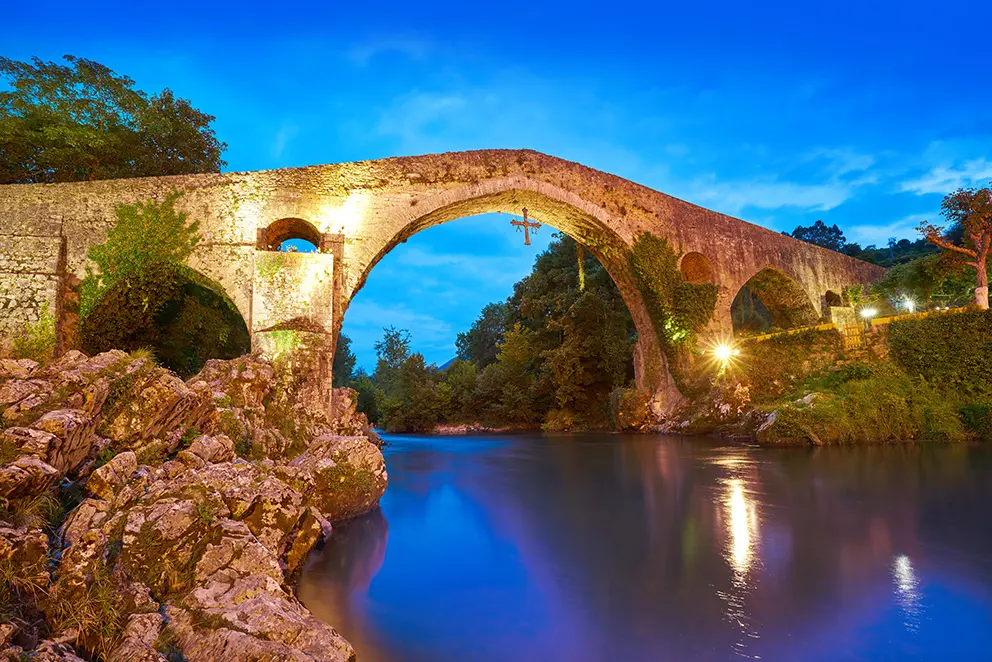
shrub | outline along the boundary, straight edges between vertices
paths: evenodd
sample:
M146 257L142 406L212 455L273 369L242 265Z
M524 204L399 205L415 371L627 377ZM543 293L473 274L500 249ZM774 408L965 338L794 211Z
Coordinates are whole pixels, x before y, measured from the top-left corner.
M967 404L961 407L960 412L961 418L964 426L967 431L981 440L987 442L992 441L992 402L980 402Z
M970 397L992 395L992 310L970 310L961 313L934 315L926 318L892 322L889 326L889 350L893 360L912 376L919 377L946 389L952 389Z
M39 319L35 324L27 324L22 334L13 340L12 351L12 356L17 359L26 358L41 362L51 359L56 347L55 317L49 310L49 306L46 301L42 306Z

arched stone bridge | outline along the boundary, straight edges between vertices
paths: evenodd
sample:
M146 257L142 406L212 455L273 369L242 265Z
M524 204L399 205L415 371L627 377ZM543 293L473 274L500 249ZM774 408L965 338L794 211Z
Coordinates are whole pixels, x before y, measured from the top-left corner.
M347 306L377 262L396 245L421 230L464 216L496 211L519 215L525 206L532 217L583 242L611 273L628 305L638 330L637 383L667 399L673 392L665 360L629 265L628 252L642 232L664 237L683 254L681 266L687 279L719 284L719 301L709 333L730 333L730 305L736 293L754 275L771 268L781 281L797 284L818 314L848 285L872 282L884 273L881 268L697 206L615 176L528 150L485 150L265 171L128 179L48 185L0 185L0 336L12 337L37 317L44 302L61 315L63 296L73 278L85 275L87 249L103 240L113 223L115 205L162 198L173 188L184 193L177 205L199 222L203 239L189 265L220 284L246 320L255 346L275 353L286 329L322 335L326 368ZM318 253L273 252L283 240L305 238L320 248Z

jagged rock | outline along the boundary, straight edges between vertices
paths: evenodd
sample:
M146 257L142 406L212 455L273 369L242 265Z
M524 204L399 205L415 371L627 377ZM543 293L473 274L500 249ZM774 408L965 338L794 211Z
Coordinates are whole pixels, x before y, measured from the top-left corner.
M188 449L188 452L199 457L206 462L210 463L229 462L234 460L236 456L234 444L228 436L224 435L211 436L203 435L194 440Z
M0 469L0 498L7 498L45 493L62 475L54 468L35 457L25 456L17 459Z
M0 380L15 379L27 379L39 366L38 362L28 359L0 359Z
M121 643L108 655L107 662L158 662L167 659L155 650L155 644L163 627L164 619L157 613L131 614L123 631Z
M193 591L185 597L179 607L167 609L171 628L182 643L183 650L189 661L223 659L223 650L236 650L247 659L311 660L346 661L355 659L354 649L332 627L316 619L296 600L284 591L278 582L269 577L255 575L240 577L232 582L212 582ZM197 627L197 621L211 623L209 631ZM234 643L238 648L229 648Z
M85 662L82 658L78 656L72 647L63 643L59 643L52 641L43 641L30 656L31 662Z
M385 490L387 482L385 463L381 451L364 437L344 437L332 435L324 435L313 440L305 452L291 461L282 471L284 476L291 481L297 481L306 487L302 490L311 504L330 521L345 519L367 512L378 502Z
M63 409L45 413L32 427L54 435L59 440L50 444L48 449L47 462L63 474L71 472L89 455L93 444L94 426L92 418L83 411L71 409Z
M78 505L68 517L61 530L62 546L74 545L87 531L100 527L107 517L111 507L109 503L102 499L87 498Z
M345 387L333 388L331 401L332 405L330 414L331 422L336 434L342 436L364 436L377 445L382 444L363 413L358 412L358 394L355 390Z
M36 394L43 390L47 384L39 380L33 380L15 379L6 382L0 385L0 406L4 406L19 402L31 395Z
M137 359L128 367L129 378L133 380L133 394L126 401L117 406L105 423L106 435L116 442L136 451L141 450L149 440L160 441L169 437L168 450L173 450L183 432L193 427L202 430L213 429L215 422L210 418L215 412L210 394L206 389L191 389L180 379L167 371L155 367L145 359Z
M12 527L0 524L0 561L18 568L20 577L24 586L47 586L47 560L48 544L47 537L41 529L26 527Z
M0 363L0 399L11 399L2 416L9 425L0 435L11 461L0 469L0 497L44 494L61 475L84 480L91 495L72 511L51 544L41 529L21 530L0 525L0 558L16 565L39 589L36 614L82 603L108 591L126 622L121 640L106 656L109 660L161 660L159 636L189 661L222 659L352 660L355 652L333 628L313 618L287 587L315 543L332 529L329 520L350 517L373 508L386 485L385 465L364 416L357 412L354 392L338 389L332 413L316 409L324 399L305 404L295 381L285 379L260 357L208 362L203 372L186 383L146 360L115 351L90 358L72 351L50 365ZM49 631L43 626L36 632L17 632L16 645L0 642L0 656L23 653L37 659L103 658L99 629L83 627ZM121 451L102 467L94 467L107 447ZM186 450L175 452L193 428L200 431ZM48 571L49 554L60 560L54 582ZM339 437L327 433L335 428L362 436ZM251 464L237 457L236 450L253 458ZM163 628L163 611L171 621Z
M137 469L138 465L135 452L127 451L118 454L103 466L95 469L87 481L86 486L87 490L101 499L108 500L127 482Z
M58 443L58 439L51 433L31 428L15 427L4 430L0 437L3 443L7 443L18 449L21 453L43 459L47 458L51 446Z
M225 407L261 409L265 399L272 389L275 379L275 372L271 365L253 356L232 360L208 360L199 374L189 379L186 383L192 387L200 385L207 387L215 399L226 402Z

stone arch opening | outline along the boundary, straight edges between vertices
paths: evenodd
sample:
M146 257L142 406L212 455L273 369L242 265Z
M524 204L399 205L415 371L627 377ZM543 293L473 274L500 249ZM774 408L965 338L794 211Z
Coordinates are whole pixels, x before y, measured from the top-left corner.
M806 291L792 278L783 271L772 267L766 267L752 276L738 289L731 306L731 319L734 333L757 333L769 331L790 329L813 324L820 318Z
M707 257L697 251L684 254L680 262L680 269L683 276L686 281L692 283L707 283L714 282L714 271L712 265Z
M371 270L392 249L418 232L456 219L496 212L519 216L525 206L531 218L574 239L599 261L617 287L634 323L637 339L634 349L634 373L636 387L655 394L657 401L673 405L680 397L668 371L668 365L630 265L628 244L605 220L584 209L581 200L564 200L548 192L517 188L510 188L492 193L476 195L452 204L450 195L439 195L437 203L426 201L411 205L409 216L395 224L392 236L384 240L377 252L364 255L345 255L351 280L346 286L340 315L335 314L335 338L340 329L348 305L364 284Z
M294 252L323 252L323 235L312 223L300 218L284 218L275 221L266 227L259 229L256 245L257 250L266 251L273 251L290 250Z
M828 290L825 294L824 298L824 302L827 307L839 307L844 306L842 296L831 290Z
M146 309L146 290L121 285L108 291L86 316L80 320L80 343L84 351L92 354L115 348L130 351L142 348L151 349L159 363L184 378L195 375L209 358L231 359L251 352L251 338L246 321L222 285L193 269L183 266L176 275L174 283L167 291L158 291L150 297L155 303L152 309Z

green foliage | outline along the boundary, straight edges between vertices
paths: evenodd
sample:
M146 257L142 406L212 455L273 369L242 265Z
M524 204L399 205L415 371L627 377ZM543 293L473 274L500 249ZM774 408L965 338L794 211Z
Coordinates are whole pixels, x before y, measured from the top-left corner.
M89 274L82 283L80 305L80 341L85 352L96 353L113 348L131 350L147 347L153 350L161 364L185 377L196 374L208 358L233 358L250 351L250 335L242 317L218 284L184 265L200 240L197 222L189 222L186 214L177 210L175 204L181 195L173 191L162 201L119 206L116 210L117 224L111 229L105 242L90 249L88 254L99 270Z
M966 430L977 438L984 442L992 442L992 401L985 401L983 402L975 402L964 405L960 409L960 414L962 422Z
M41 307L39 319L36 323L27 325L22 334L13 340L12 355L14 359L28 358L39 362L43 362L52 358L56 347L55 317L50 311L47 301Z
M377 404L379 390L374 381L363 371L359 371L355 377L351 384L351 388L355 389L358 394L357 410L365 414L372 424L379 424L381 419Z
M749 342L741 346L741 355L728 368L728 377L748 385L751 399L756 402L763 402L787 395L802 396L801 389L811 375L815 375L833 363L841 356L843 349L843 339L837 330L807 330L800 332L775 336L760 342Z
M151 201L129 205L120 205L115 209L116 224L109 232L105 242L91 248L87 256L96 264L98 271L87 276L81 286L80 316L85 319L102 297L121 285L128 301L149 316L175 293L179 268L184 266L200 240L198 221L188 222L188 215L176 209L175 204L182 194L173 190L161 202Z
M967 305L974 301L974 292L976 284L973 272L966 267L963 261L950 252L937 253L893 266L884 276L871 286L871 299L894 303L907 296L913 299L921 308L934 299L941 305L952 306Z
M332 368L332 383L338 386L350 386L353 380L357 358L351 348L351 341L349 337L343 334L339 334L335 349L334 358Z
M807 227L799 226L790 234L784 233L797 239L835 251L842 251L847 243L843 233L835 223L833 226L828 226L821 220L817 220L813 225Z
M481 369L495 362L498 344L502 339L510 319L510 307L505 303L490 303L484 307L479 317L469 331L458 334L456 342L459 358L472 362Z
M889 348L891 358L910 375L923 378L936 385L974 397L981 397L992 393L992 311L970 310L965 312L933 315L920 319L896 321L889 325Z
M210 126L215 118L197 110L167 89L151 97L133 88L135 82L95 62L66 55L68 66L33 58L31 62L22 62L0 57L0 76L8 81L9 89L0 92L0 183L44 183L220 171L225 164L220 157L226 145L219 142Z
M942 392L923 381L913 379L890 365L881 364L865 378L852 378L837 385L834 390L816 399L811 406L801 407L791 406L778 410L773 430L774 438L796 440L813 439L823 443L876 443L912 440L941 441L959 441L965 438L964 428L955 406Z
M718 296L718 286L712 283L691 283L686 281L678 267L679 256L672 248L666 239L643 233L635 242L630 259L632 268L659 341L669 359L671 369L678 379L688 370L688 358L696 343L696 333L702 329L712 317Z

